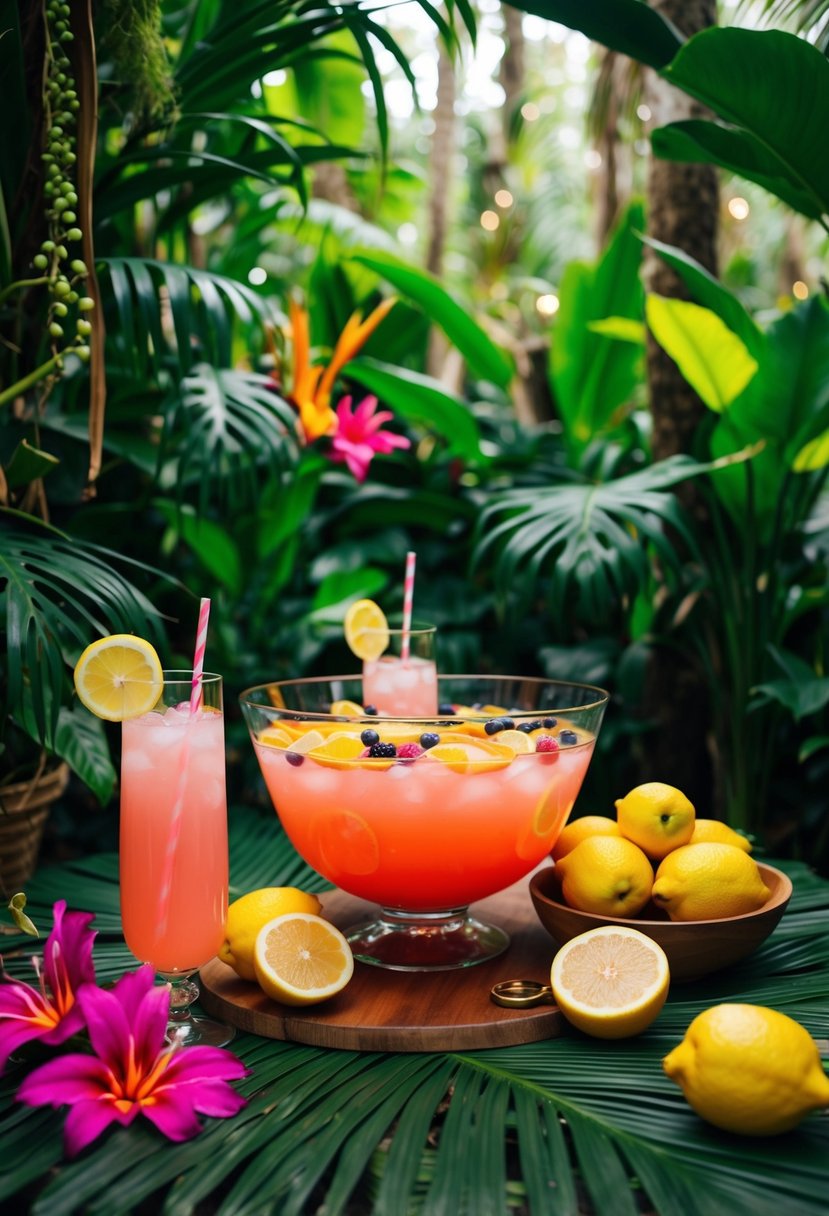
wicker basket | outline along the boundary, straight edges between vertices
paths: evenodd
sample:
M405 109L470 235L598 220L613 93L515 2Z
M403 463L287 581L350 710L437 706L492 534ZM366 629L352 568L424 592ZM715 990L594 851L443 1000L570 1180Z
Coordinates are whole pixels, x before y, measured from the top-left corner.
M0 895L7 898L16 893L35 870L46 820L51 806L63 793L69 777L69 768L64 762L29 781L0 786Z

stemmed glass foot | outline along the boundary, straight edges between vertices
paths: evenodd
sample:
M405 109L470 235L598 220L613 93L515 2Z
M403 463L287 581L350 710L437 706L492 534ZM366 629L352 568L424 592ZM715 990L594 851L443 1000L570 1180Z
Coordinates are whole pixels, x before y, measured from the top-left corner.
M497 956L507 949L510 940L506 931L469 915L466 907L431 913L413 913L382 908L379 917L349 927L344 933L356 958L363 962L390 969L404 971L452 970L479 964Z
M235 1037L235 1029L228 1025L191 1013L190 1007L199 995L199 986L194 977L197 971L182 973L159 973L161 977L169 983L171 988L170 1012L167 1028L167 1040L184 1046L199 1045L222 1047Z

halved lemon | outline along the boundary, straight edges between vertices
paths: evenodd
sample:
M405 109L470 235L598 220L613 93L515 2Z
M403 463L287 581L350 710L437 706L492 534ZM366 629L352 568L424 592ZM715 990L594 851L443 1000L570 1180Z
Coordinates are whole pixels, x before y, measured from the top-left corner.
M139 716L153 709L161 696L163 684L163 673L159 658L153 646L145 640L130 634L116 634L96 640L84 650L74 669L74 684L79 698L83 705L99 718L116 722Z
M609 1039L629 1037L641 1033L653 1022L663 1007L668 992L670 977L667 957L659 945L640 931L622 926L601 926L574 937L557 951L551 969L551 985L556 1002L567 1019L579 1029L592 1036Z
M497 733L497 742L502 745L508 746L517 754L527 754L535 752L535 743L528 733L515 729L508 729Z
M387 620L381 608L373 600L361 599L349 606L344 619L344 629L345 639L349 647L358 658L371 661L380 657L389 646L389 633Z
M263 991L271 998L285 1004L297 1006L313 1004L329 999L341 991L352 977L354 966L353 954L347 940L337 928L322 917L310 913L290 912L276 917L265 924L257 935L254 949L253 962L256 979Z

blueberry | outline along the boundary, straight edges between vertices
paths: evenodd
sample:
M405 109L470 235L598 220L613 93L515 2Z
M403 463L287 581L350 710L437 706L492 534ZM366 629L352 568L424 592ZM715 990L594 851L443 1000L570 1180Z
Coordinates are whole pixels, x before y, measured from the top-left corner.
M380 737L377 731L371 728L366 728L361 733L360 738L362 742L366 747L370 747L378 742L379 742Z
M373 758L394 758L397 754L397 749L394 743L375 742L369 748L369 756Z
M562 744L567 745L577 744L578 740L578 736L574 731L567 729L562 729L559 734L559 740Z
M455 715L455 709L453 704L443 702L438 707L438 713L441 715Z
M302 765L304 761L304 755L291 751L285 751L286 759L288 763L295 767L298 767Z
M536 728L536 724L532 722L522 722L517 725L516 729L523 733L529 733Z
M440 741L440 735L433 732L425 732L420 736L419 741L421 747L427 750L437 745Z
M364 714L368 716L378 716L378 711L376 707L372 705L366 705L363 710Z
M554 717L545 717L542 721L542 726L547 729L553 729L557 724L557 719Z
M504 730L511 730L515 728L515 724L513 719L509 717L502 717L501 722Z
M492 735L505 729L504 723L500 718L495 718L487 721L484 725L484 729L487 735Z

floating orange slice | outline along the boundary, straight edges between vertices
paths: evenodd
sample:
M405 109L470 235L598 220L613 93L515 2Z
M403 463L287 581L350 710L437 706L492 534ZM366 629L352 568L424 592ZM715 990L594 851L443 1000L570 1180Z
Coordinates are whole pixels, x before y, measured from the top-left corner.
M443 763L457 773L478 773L505 767L512 762L515 754L509 747L474 737L455 735L450 742L442 742L427 751L426 755L429 759Z
M326 763L338 767L342 767L342 762L348 762L357 759L366 749L358 734L343 732L330 735L307 752L310 758L321 763ZM295 746L292 750L297 750Z

